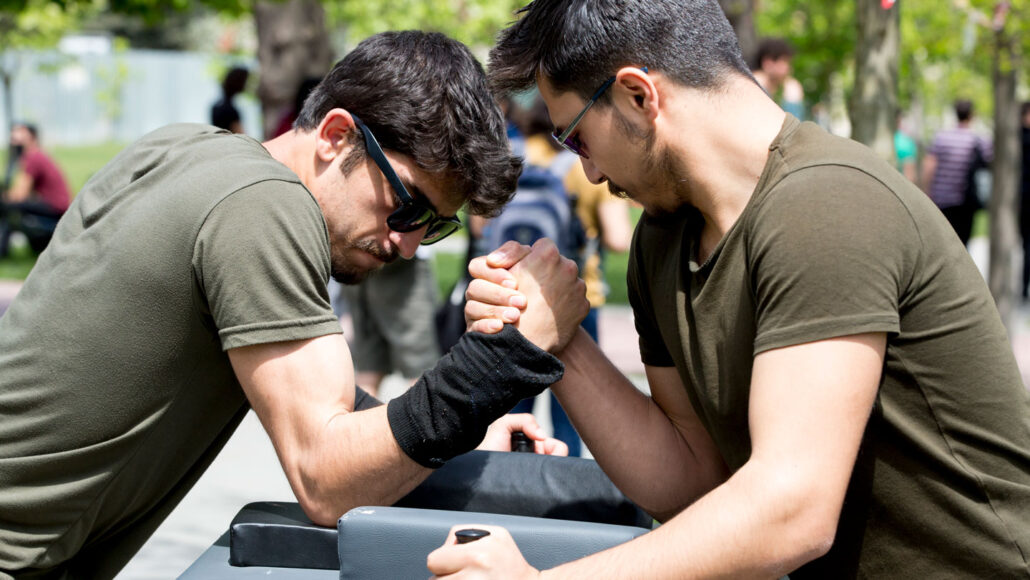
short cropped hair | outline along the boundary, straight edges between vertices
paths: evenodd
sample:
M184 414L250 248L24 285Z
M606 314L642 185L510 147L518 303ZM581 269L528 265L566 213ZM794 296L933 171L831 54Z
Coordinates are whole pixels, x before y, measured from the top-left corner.
M961 122L969 121L972 117L974 108L972 102L966 99L960 99L955 101L954 108L957 118Z
M409 156L420 169L440 176L465 199L467 209L471 214L495 216L512 197L521 168L521 161L511 154L506 135L505 121L487 86L483 68L464 45L441 34L415 31L381 33L363 41L334 67L308 97L295 123L295 128L307 131L314 130L331 109L342 108L358 116L369 128L384 148Z
M624 66L645 67L652 71L659 71L684 86L701 89L718 89L735 72L750 78L750 71L744 62L734 31L716 0L535 0L521 10L522 18L501 33L498 43L490 52L490 81L495 91L502 93L521 91L533 85L539 73L559 92L573 92L586 99L609 77ZM610 103L610 93L605 93L599 102Z
M249 72L246 68L240 67L233 67L228 71L223 79L222 88L224 97L230 98L242 92L246 87L249 76Z
M757 70L761 68L762 62L766 59L774 60L779 60L783 58L792 58L795 53L793 46L787 41L781 38L770 37L762 39L758 44L752 64L752 70Z

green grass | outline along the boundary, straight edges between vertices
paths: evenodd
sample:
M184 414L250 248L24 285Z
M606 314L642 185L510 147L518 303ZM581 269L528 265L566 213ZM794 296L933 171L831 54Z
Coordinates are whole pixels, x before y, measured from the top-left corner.
M49 150L56 162L65 173L73 196L77 193L91 176L108 162L125 147L121 143L105 143L100 145L77 147L55 147Z
M36 261L36 256L27 245L13 245L7 258L0 259L0 279L7 279L24 280L30 272Z
M451 253L437 252L433 254L433 267L436 278L438 289L438 299L442 301L446 300L455 282L464 274L465 264L465 253Z

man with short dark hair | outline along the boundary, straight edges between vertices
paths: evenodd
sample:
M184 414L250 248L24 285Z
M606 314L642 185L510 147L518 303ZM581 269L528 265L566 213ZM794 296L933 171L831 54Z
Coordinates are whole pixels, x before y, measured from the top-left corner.
M479 445L489 425L524 397L537 393L561 376L561 363L514 331L497 336L467 335L407 393L380 407L355 387L350 353L329 303L328 278L352 284L387 263L443 238L460 228L456 213L463 204L473 213L495 213L510 198L521 165L508 151L503 120L488 89L482 68L464 46L439 34L404 32L372 36L341 60L313 92L293 130L267 143L200 125L176 125L157 130L127 148L88 182L58 227L54 238L0 323L0 577L109 578L115 575L203 473L250 407L268 433L300 506L315 523L332 526L352 506L393 504L446 461ZM530 417L500 421L495 450L511 443L509 430L527 430L539 451L562 451L561 444L544 437ZM574 269L560 277L566 283L576 279Z
M498 315L518 296L533 320L542 309L555 316L550 337L567 369L553 389L597 461L625 494L664 523L655 531L622 545L542 573L527 565L501 528L472 544L455 545L453 535L428 560L431 573L482 578L696 578L1027 577L1030 551L1030 399L989 291L972 260L937 209L911 182L865 147L784 114L744 68L732 30L715 0L535 0L491 52L490 81L504 92L539 85L561 145L579 154L587 176L639 201L646 211L635 233L627 279L650 395L638 392L553 300L575 291L544 281L539 265L555 248L540 242L531 250L512 244L474 263L466 313L481 332L502 328Z
M70 191L64 176L57 164L40 148L38 132L35 126L27 123L16 123L12 128L10 141L13 156L17 159L19 170L0 204L0 257L7 257L11 235L15 231L20 231L26 235L32 250L39 252L46 248L57 222L70 205Z
M783 38L765 38L760 41L752 64L752 73L760 85L788 112L802 119L804 93L801 83L792 76L792 63L795 53L793 46Z

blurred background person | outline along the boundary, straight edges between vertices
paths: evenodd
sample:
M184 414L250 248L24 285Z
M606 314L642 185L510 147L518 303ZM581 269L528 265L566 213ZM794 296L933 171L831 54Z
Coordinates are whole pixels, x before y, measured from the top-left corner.
M357 285L341 285L340 296L351 316L353 331L350 341L355 369L356 384L365 389L371 396L379 397L384 378L396 371L403 377L406 386L412 385L424 371L433 367L442 355L437 340L434 316L437 302L436 280L426 248L420 247L413 259L398 259L385 265L376 273Z
M280 119L274 132L272 137L276 137L291 130L299 112L303 106L303 104L310 92L317 86L321 79L316 77L310 77L303 80L296 91L292 108L284 113Z
M964 244L968 244L975 214L982 206L976 189L975 172L989 164L993 155L992 143L976 134L971 127L974 112L972 102L965 99L959 99L953 104L957 120L957 127L938 132L923 162L922 183L926 192L943 213Z
M903 119L903 115L900 110L896 113L895 120L895 132L893 136L894 142L896 165L897 169L907 178L914 183L918 183L917 159L918 151L918 147L915 140L907 133L902 129Z
M804 119L804 91L800 82L792 76L792 60L795 53L794 49L789 42L781 38L764 38L759 44L752 65L752 74L765 91L787 112L800 119Z
M49 242L59 219L70 205L70 192L64 175L55 162L40 148L38 132L35 126L27 123L16 123L12 128L10 143L12 157L17 159L18 170L9 189L0 204L0 258L8 256L11 235L15 230L25 234L33 251L42 252Z
M228 130L234 133L243 133L243 127L240 114L233 101L234 97L245 90L249 75L249 71L241 67L233 67L226 74L222 83L222 97L211 106L211 124L217 127Z

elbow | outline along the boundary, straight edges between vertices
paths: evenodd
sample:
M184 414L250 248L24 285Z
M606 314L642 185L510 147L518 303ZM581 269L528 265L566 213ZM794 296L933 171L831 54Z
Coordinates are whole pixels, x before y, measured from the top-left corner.
M315 524L328 527L335 527L339 518L350 509L356 506L355 499L339 493L332 493L331 488L319 484L321 474L317 471L306 470L299 467L296 470L287 470L287 476L297 501L307 517Z
M786 508L777 514L780 523L778 537L782 540L777 543L783 551L779 555L783 569L792 570L827 554L834 544L842 505L842 501L826 490L816 489L806 486L795 486L789 491L779 495L779 500Z
M338 519L346 512L340 512L341 508L338 502L334 506L332 502L320 501L305 494L301 497L302 494L296 494L299 503L306 516L316 525L327 527L336 527Z

